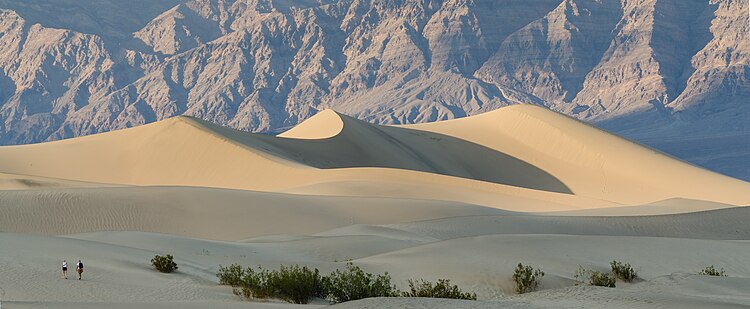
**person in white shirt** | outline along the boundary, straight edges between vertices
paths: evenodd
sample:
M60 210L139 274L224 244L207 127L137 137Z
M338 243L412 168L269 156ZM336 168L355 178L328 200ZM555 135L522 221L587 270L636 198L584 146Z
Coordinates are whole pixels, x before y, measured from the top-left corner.
M67 264L66 260L63 260L62 267L62 272L65 279L67 279Z

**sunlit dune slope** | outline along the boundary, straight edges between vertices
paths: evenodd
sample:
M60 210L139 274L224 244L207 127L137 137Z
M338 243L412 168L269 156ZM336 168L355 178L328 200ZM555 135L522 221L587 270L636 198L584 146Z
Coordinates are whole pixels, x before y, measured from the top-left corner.
M0 147L0 172L20 174L87 182L132 185L194 186L327 195L376 196L457 201L518 211L558 211L642 204L673 198L704 200L734 205L750 204L750 184L695 167L548 110L531 106L512 106L478 116L458 120L403 127L373 125L327 110L278 137L237 131L187 117L179 117L135 128L67 140L31 145Z
M674 198L684 198L713 201L739 205L750 205L750 183L722 175L691 165L659 152L606 132L564 115L531 105L515 105L473 117L448 121L408 126L410 128L448 135L482 145L521 159L547 172L570 188L575 194L627 204L645 203Z

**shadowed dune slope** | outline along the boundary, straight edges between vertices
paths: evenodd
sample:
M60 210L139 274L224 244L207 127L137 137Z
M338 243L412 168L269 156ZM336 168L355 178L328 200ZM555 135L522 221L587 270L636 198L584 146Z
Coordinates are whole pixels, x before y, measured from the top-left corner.
M458 201L518 211L530 204L528 211L559 211L641 204L674 198L704 200L728 206L750 204L750 184L695 167L556 113L532 106L512 106L478 116L458 120L404 127L376 126L328 110L323 112L278 137L237 131L187 117L181 117L125 130L42 144L0 147L0 172L89 182L131 185L193 186L326 195L377 196Z
M534 105L514 105L477 116L441 122L406 126L414 129L443 134L476 143L523 160L549 173L561 181L577 195L629 204L640 204L675 198L683 198L718 202L742 206L750 203L750 183L715 173L689 164L654 150L606 132L564 115Z

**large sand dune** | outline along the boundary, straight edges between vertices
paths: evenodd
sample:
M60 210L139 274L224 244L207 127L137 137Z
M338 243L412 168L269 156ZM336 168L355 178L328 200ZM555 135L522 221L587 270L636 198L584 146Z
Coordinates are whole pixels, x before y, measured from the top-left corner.
M181 117L135 128L56 142L0 148L0 172L89 182L131 185L179 185L329 195L380 196L458 201L520 211L555 211L643 204L674 198L704 200L738 206L750 204L750 184L695 167L553 112L532 106L512 106L482 115L459 120L406 127L386 127L371 125L331 111L325 111L279 137L245 133L217 126L191 118ZM513 206L522 200L531 205L526 209ZM540 200L549 207L538 206Z
M374 299L338 305L333 308L569 308L706 307L729 308L750 306L750 228L750 183L706 171L561 115L533 106L513 106L471 118L413 126L376 126L327 110L279 136L251 134L184 117L119 131L42 144L0 147L0 262L9 267L0 267L0 308L195 308L212 307L287 308L296 306L274 302L249 303L238 300L227 287L217 286L217 266L233 263L274 267L281 263L311 265L326 273L351 261L371 272L391 272L396 284L403 288L409 278L448 278L479 295L481 302L412 299ZM574 285L573 276L578 266L605 271L612 258L635 264L643 280L611 289ZM512 291L511 272L518 262L531 263L547 272L540 291L519 297ZM61 279L56 266L64 259L83 258L89 266L83 281ZM148 259L161 252L174 254L181 269L173 275L160 274L149 268ZM727 269L728 278L705 278L695 273L711 264ZM327 306L321 299L309 307Z

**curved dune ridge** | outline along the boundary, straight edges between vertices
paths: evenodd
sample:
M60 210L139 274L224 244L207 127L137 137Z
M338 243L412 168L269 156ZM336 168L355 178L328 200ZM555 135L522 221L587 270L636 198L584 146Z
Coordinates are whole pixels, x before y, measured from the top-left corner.
M282 133L276 136L280 137L296 139L324 139L334 137L342 132L344 128L344 123L340 115L332 110L328 109L318 113L313 117Z
M294 264L307 265L328 273L351 261L369 272L393 274L394 283L404 290L410 278L449 278L487 303L403 298L366 300L337 305L341 308L496 307L502 305L523 308L631 308L640 306L673 308L740 307L749 305L748 228L750 206L750 184L704 170L556 113L533 106L512 106L474 117L421 125L378 126L327 110L278 136L244 133L185 116L124 130L41 144L0 147L0 249L0 260L21 266L0 268L2 308L119 308L288 307L277 303L246 303L235 296L230 288L217 286L217 267L234 263L269 268ZM634 264L643 280L604 290L575 284L578 266L605 272L613 258ZM540 292L513 296L512 271L519 261L539 267L547 273ZM83 281L57 279L51 269L65 259L83 258L87 266ZM147 264L155 254L173 253L180 269L168 276L154 271ZM707 278L693 274L709 264L726 269L730 278Z
M66 140L32 145L0 147L0 172L85 182L143 186L192 186L323 195L376 196L464 202L516 211L562 211L646 204L674 198L708 201L706 209L750 204L750 184L693 166L546 109L529 105L517 105L465 119L409 126L376 126L330 111L324 111L278 137L237 131L188 117L179 117L130 129Z

